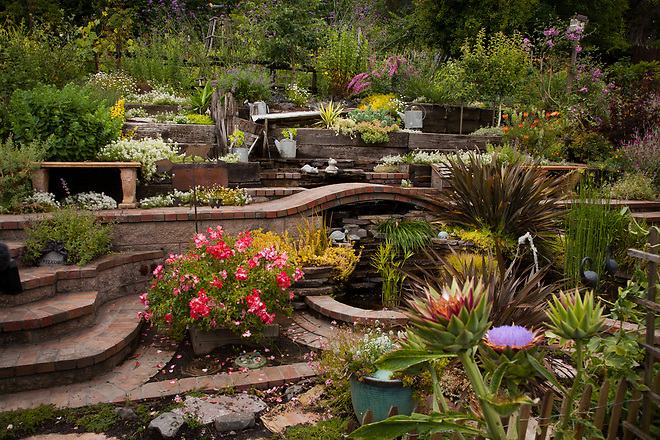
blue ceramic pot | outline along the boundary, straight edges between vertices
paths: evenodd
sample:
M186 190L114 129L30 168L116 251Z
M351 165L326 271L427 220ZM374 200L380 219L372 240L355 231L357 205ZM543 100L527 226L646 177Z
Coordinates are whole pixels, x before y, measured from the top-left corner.
M410 415L414 410L416 403L412 397L412 388L404 386L401 380L380 379L373 377L357 377L353 375L350 380L351 390L351 397L354 410L359 421L362 422L364 415L368 409L373 410L375 421L381 421L386 419L391 406L397 406L399 414L406 415Z

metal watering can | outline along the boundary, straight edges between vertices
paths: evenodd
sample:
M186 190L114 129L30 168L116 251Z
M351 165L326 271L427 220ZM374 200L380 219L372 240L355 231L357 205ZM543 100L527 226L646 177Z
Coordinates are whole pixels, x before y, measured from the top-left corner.
M407 108L404 112L397 112L399 116L404 122L405 129L417 129L421 130L423 125L423 120L426 116L426 112L423 107L412 106Z
M296 158L296 149L297 143L295 140L287 139L275 140L275 144L278 151L281 157L285 159L292 158Z

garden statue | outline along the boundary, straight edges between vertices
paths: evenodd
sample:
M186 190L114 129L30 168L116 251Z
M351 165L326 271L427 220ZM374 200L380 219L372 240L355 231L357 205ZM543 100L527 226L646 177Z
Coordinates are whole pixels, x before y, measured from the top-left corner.
M586 257L581 261L580 268L580 275L581 281L585 286L593 288L597 287L598 281L598 275L596 272L589 270L585 271L584 269L587 261L588 261L591 267L593 263L592 259L590 257Z

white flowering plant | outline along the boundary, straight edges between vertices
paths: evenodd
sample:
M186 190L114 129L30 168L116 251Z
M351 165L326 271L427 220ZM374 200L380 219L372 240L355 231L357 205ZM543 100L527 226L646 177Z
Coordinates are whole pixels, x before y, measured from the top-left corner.
M24 212L38 212L51 211L60 208L60 203L55 199L55 195L49 192L35 191L32 195L25 197L22 202Z
M176 202L180 205L188 205L193 203L195 196L197 197L198 205L208 205L218 201L221 206L243 206L249 204L252 200L246 189L242 188L227 188L217 185L210 188L198 186L195 191L180 191L176 190L170 193L163 195L158 195L143 199L139 202L142 208L166 207L174 206Z
M113 209L117 209L117 202L112 198L103 193L89 192L86 192L68 196L64 199L63 204L73 206L85 210L93 211Z
M171 87L162 85L155 88L149 92L144 94L131 94L127 96L127 102L132 104L153 105L181 105L185 106L190 104L188 97L177 95Z
M106 161L136 161L141 163L141 176L144 181L151 181L156 173L157 168L155 163L160 160L165 159L175 160L179 156L178 151L177 143L166 143L160 138L153 138L139 140L131 139L123 139L115 141L103 147L99 153L99 160Z
M113 90L122 96L127 96L135 94L137 89L136 81L128 74L122 71L117 71L113 72L98 72L89 76L86 82L91 87L104 90Z

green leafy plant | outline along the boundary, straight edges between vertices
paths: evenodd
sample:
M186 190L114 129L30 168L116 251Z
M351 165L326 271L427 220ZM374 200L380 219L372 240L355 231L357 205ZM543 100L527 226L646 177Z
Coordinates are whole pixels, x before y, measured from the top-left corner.
M234 148L238 148L242 147L243 144L245 139L245 133L239 130L235 130L232 134L228 136L228 139L231 144Z
M94 160L102 147L118 137L123 119L111 117L110 109L105 104L94 100L84 89L73 84L69 84L60 91L53 86L39 85L30 91L18 90L12 95L9 105L10 118L14 142L25 143L40 139L51 137L44 155L44 160L65 161L77 161Z
M321 119L316 125L329 129L333 127L335 123L340 117L344 109L339 104L335 104L332 100L326 104L322 103L318 106L319 115Z
M209 81L207 81L204 87L199 89L194 93L190 97L192 111L201 115L206 112L210 105L213 92L214 89Z
M235 69L223 70L215 82L215 86L217 90L224 94L230 92L233 94L237 101L241 102L247 100L251 102L260 101L268 101L271 97L271 81L269 73L265 68L236 68Z
M562 210L557 207L557 203L565 197L566 177L550 177L537 167L526 165L517 162L499 166L495 156L489 161L470 153L466 162L459 157L447 161L449 188L443 190L438 199L444 209L438 217L441 221L467 228L488 230L497 240L515 242L529 232L533 237L533 241L540 257L552 262L554 253L551 246L560 230L560 224L556 221L562 214Z
M211 117L205 114L187 114L186 116L190 122L190 123L194 124L203 125L211 125L215 124Z
M18 438L35 433L37 429L43 422L51 420L62 415L64 411L55 407L54 405L40 405L35 408L0 412L0 438Z
M36 141L24 144L15 144L11 136L5 142L0 141L0 209L5 212L16 210L25 197L32 194L31 176L31 172L39 167L36 163L42 158L46 148L43 143Z
M654 184L652 179L640 173L631 172L625 174L620 178L614 182L603 187L603 194L608 197L614 200L657 200L658 196L658 189Z
M293 139L297 134L297 129L293 128L290 128L282 130L282 136L286 139L293 140Z
M78 427L82 428L86 432L91 432L100 433L108 431L111 427L121 421L121 419L114 410L114 406L110 404L105 404L101 403L96 405L81 408L70 412L66 418L68 422L73 424Z
M343 96L347 94L349 90L349 84L355 75L366 70L367 64L368 47L366 39L360 37L359 33L349 28L331 30L327 38L325 49L318 57L318 69L323 75L327 77L330 88L334 95Z
M49 240L54 242L61 241L66 252L66 263L83 265L97 257L110 251L111 245L113 224L102 224L94 213L70 208L64 208L43 216L27 224L25 230L27 237L24 243L26 248L21 258L27 263L36 263L43 254L43 249L47 247Z

